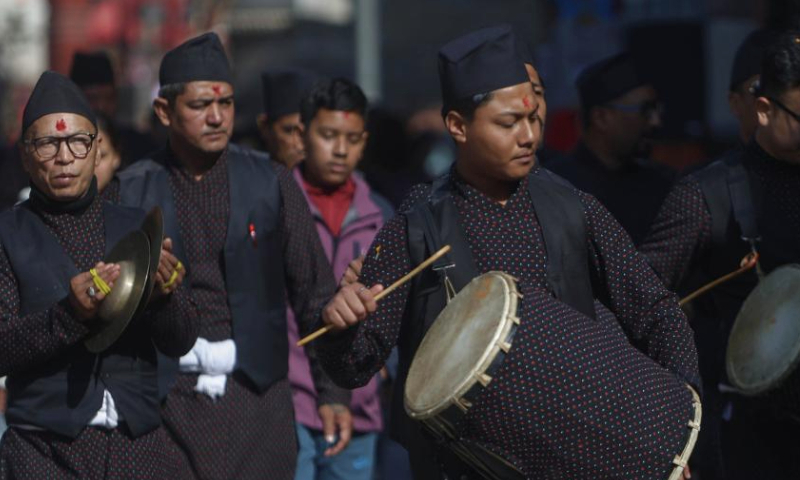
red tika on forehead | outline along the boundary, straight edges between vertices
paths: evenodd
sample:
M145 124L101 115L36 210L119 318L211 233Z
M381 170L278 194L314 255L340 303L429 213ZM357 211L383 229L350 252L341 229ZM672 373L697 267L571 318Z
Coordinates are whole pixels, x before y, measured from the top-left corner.
M522 100L525 107L530 107L530 102L527 96L524 96Z
M211 86L212 89L216 95L220 95L221 91L221 86L216 84Z
M350 113L349 111L344 111L343 114L345 119L349 119Z
M63 119L59 119L56 123L55 127L57 130L58 131L62 131L66 130L67 126L65 120Z

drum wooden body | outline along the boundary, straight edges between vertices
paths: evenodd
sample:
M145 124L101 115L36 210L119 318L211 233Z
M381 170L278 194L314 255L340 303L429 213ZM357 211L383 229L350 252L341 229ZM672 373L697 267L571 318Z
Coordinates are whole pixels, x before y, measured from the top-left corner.
M745 301L732 328L726 353L726 366L729 379L734 387L746 395L767 395L780 408L788 411L795 416L800 417L800 374L796 368L800 359L800 265L793 264L778 268L761 280Z
M509 385L508 379L526 374L515 371L511 375L511 365L525 357L524 363L533 364L535 358L525 356L523 347L534 339L532 327L544 324L553 340L572 334L583 334L582 338L605 336L615 348L605 353L585 348L586 356L579 356L578 371L562 378L562 382L537 383L540 377L526 377L529 398L529 406L540 412L538 402L554 402L553 391L576 399L585 398L588 392L575 387L589 374L598 382L614 382L614 372L623 369L614 362L614 351L634 357L623 362L627 375L620 384L610 384L615 400L633 409L629 417L646 418L648 405L661 405L662 397L668 397L678 405L676 417L668 418L654 410L653 416L660 415L660 425L669 430L669 442L660 438L645 440L636 435L635 422L627 422L627 427L619 427L620 417L608 418L606 424L594 428L603 413L603 402L609 402L611 397L604 397L587 416L574 415L562 418L587 426L587 433L620 439L606 444L609 449L622 443L626 453L648 451L648 441L662 441L665 447L652 463L664 478L678 478L693 448L699 427L701 411L698 397L687 390L682 382L632 347L617 325L612 328L605 321L588 319L544 292L533 293L530 302L543 301L542 306L558 305L578 325L574 328L566 316L562 325L554 319L546 321L538 317L523 324L518 319L521 296L514 278L502 272L490 272L473 279L444 309L421 342L410 368L405 389L405 408L410 417L419 421L441 442L488 479L507 479L526 478L518 468L508 459L489 451L482 437L462 438L460 429L465 422L472 425L486 414L486 405L497 402L497 392ZM548 340L538 358L540 364L560 365L557 354L572 347ZM644 395L644 388L637 381L641 369L652 370L646 399L627 397L625 392ZM567 428L561 417L554 417L549 431ZM616 478L591 474L566 478ZM503 416L510 420L502 428L516 428L511 416ZM494 446L506 451L505 446L496 442L489 442ZM505 404L497 412L514 406ZM535 312L539 303L530 303ZM623 428L630 428L629 434L622 433ZM581 325L588 330L577 330Z

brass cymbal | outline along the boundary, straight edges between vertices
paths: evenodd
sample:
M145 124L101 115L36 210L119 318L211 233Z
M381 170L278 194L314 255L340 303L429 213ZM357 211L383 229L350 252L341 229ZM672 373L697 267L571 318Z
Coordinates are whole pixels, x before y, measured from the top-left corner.
M795 369L800 361L800 281L800 265L790 264L778 268L762 279L745 301L736 319L730 334L726 354L726 366L729 379L733 386L748 395L755 395L767 392L779 386Z
M164 235L163 218L161 207L157 206L152 208L141 225L141 230L147 235L150 249L150 261L145 290L141 300L134 314L133 318L137 318L146 308L152 296L157 271L161 255L161 248Z
M89 352L98 353L110 347L123 333L132 319L145 291L150 263L150 245L146 234L141 231L137 230L129 233L114 246L104 262L119 264L121 268L120 275L114 283L112 290L103 300L98 308L95 331L83 342Z

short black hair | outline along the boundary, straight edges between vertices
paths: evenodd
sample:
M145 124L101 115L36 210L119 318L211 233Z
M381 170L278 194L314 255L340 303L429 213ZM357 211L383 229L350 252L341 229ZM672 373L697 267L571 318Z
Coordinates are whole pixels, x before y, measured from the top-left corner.
M97 130L102 130L106 133L107 139L115 150L120 151L120 140L116 124L113 119L104 114L97 112Z
M168 104L173 105L177 97L183 93L184 93L186 87L186 83L174 83L161 86L158 92L158 97L163 98L167 100Z
M771 96L776 97L781 95L790 89L800 87L800 30L791 30L778 35L767 49L762 62L761 74L757 91L758 96Z
M475 111L481 106L488 102L492 97L492 92L485 92L477 94L451 102L445 103L442 109L442 117L445 118L450 111L454 111L460 114L465 120L470 121L474 118Z
M367 99L360 87L350 80L343 78L325 79L317 81L305 97L301 100L300 107L301 122L307 127L320 109L351 112L360 115L366 123L367 117Z

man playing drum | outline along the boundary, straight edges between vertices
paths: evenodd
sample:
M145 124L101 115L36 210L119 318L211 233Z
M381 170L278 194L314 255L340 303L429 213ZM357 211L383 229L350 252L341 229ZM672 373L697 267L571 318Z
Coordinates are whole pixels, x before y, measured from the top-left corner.
M800 262L800 108L800 32L785 32L772 38L763 54L759 84L749 93L754 96L757 119L755 135L746 146L729 152L721 159L680 181L667 198L641 250L667 286L674 289L683 288L695 275L707 282L737 269L743 257L754 250L758 252L761 272L768 273L783 265ZM779 480L800 478L800 426L775 413L769 403L733 394L723 386L722 392L709 392L710 410L723 418L720 434L725 473L718 478L737 479L767 478ZM713 331L713 342L703 341L700 352L705 384L711 389L727 382L724 365L726 348L733 323L744 301L759 281L755 271L750 271L732 281L719 286L693 304L698 331Z
M687 424L693 416L692 395L685 383L699 389L696 354L690 328L673 295L663 287L614 218L592 196L579 192L536 164L535 153L541 133L538 104L509 27L503 26L477 31L449 43L438 54L445 123L458 148L458 158L450 173L431 184L416 187L405 201L400 213L383 228L365 257L361 281L343 287L322 311L322 321L338 331L317 341L321 359L331 378L350 389L364 384L380 369L395 344L400 345L400 388L422 337L446 304L449 287L459 290L480 274L497 269L515 277L522 297L517 314L521 320L513 345L494 379L460 424L460 434L509 461L528 478L634 478L639 479L668 478L690 435ZM392 433L409 449L415 479L478 478L422 432L420 425L409 420L400 402L394 402ZM447 257L376 304L374 296L436 250L437 239L453 248ZM594 298L602 300L615 314L620 323L594 318Z

